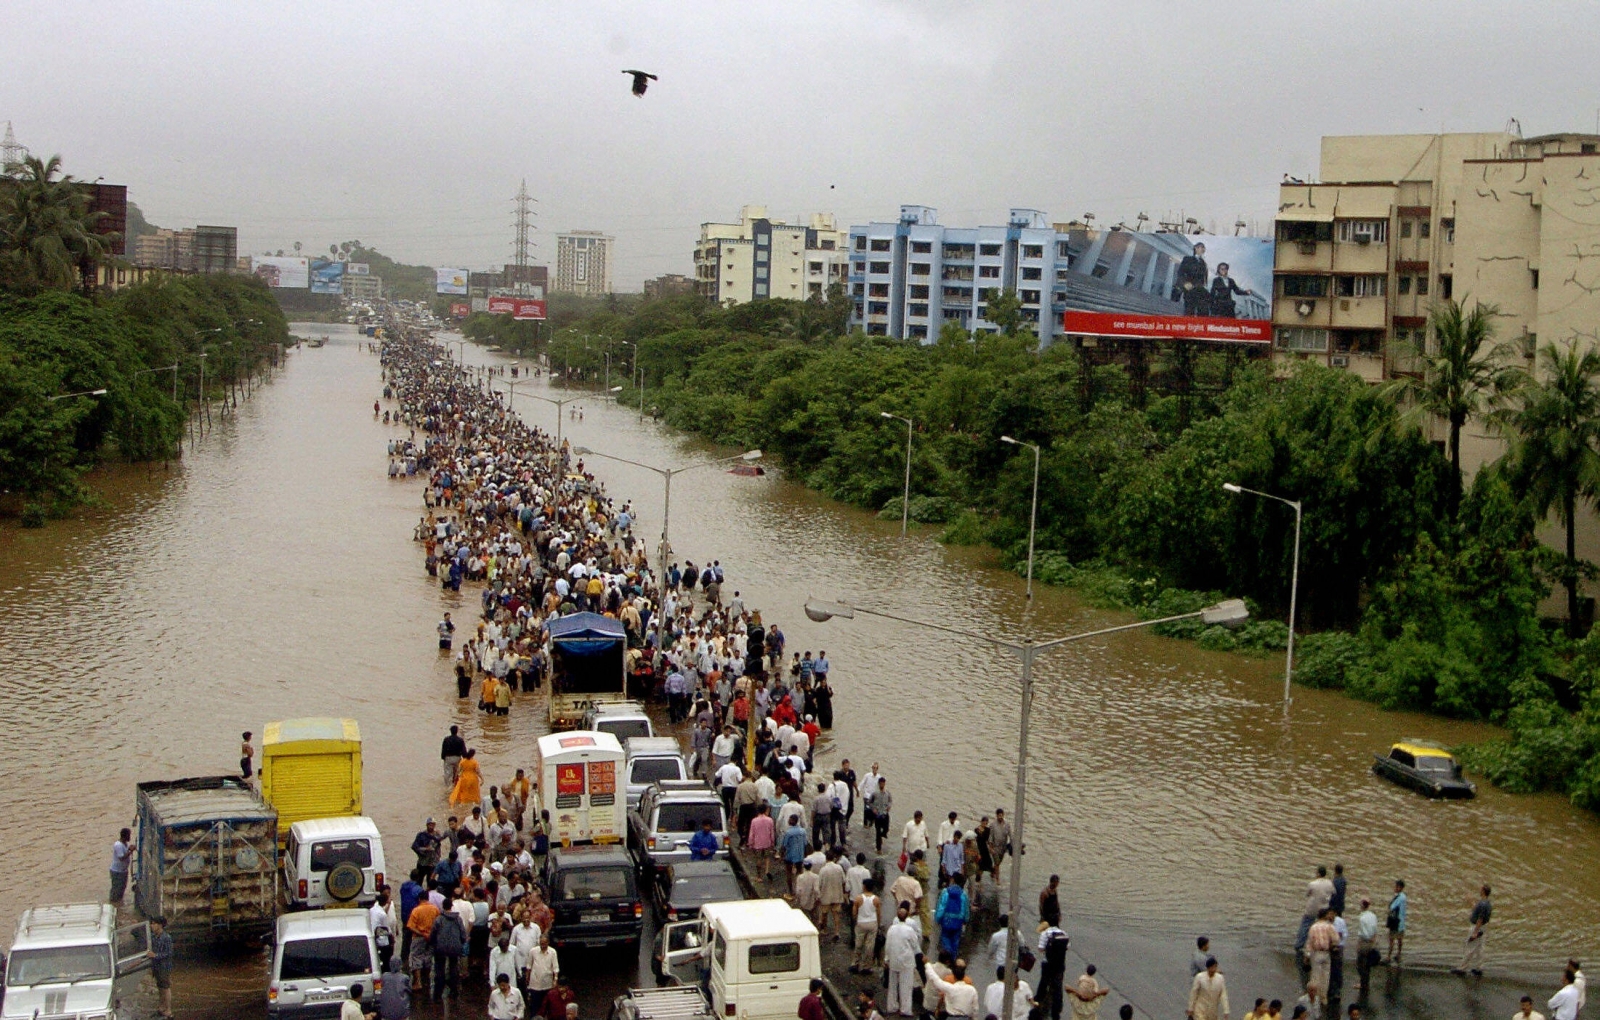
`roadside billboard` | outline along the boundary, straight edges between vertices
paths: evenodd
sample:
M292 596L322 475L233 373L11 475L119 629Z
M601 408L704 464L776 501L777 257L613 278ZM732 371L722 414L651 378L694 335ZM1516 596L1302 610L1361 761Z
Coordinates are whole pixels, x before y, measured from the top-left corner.
M515 296L491 296L487 302L487 311L491 314L506 314L517 320L542 320L546 318L547 308L545 300L524 298Z
M309 273L310 293L339 295L343 293L343 279L346 268L346 263L324 259L317 259L311 263Z
M1069 267L1054 284L1057 300L1064 300L1063 332L1068 334L1161 339L1189 339L1270 344L1273 242L1264 238L1078 229L1068 232Z
M370 275L370 264L349 262L346 265L345 271L347 275Z
M450 305L450 313L453 317L463 319L467 317L471 312L471 307L469 303L455 302Z
M436 268L436 293L440 294L463 295L468 295L468 271L460 268Z
M251 273L266 283L268 287L287 289L306 289L309 285L309 259L304 257L253 256L251 260Z

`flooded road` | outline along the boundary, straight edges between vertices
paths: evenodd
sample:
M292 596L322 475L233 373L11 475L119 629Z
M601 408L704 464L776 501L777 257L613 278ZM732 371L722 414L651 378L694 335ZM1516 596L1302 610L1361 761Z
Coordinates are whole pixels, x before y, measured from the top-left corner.
M170 471L137 467L99 475L109 509L36 531L0 529L1 804L12 821L0 835L0 926L34 903L101 898L115 829L132 821L135 782L233 771L240 732L282 717L331 714L357 717L364 735L366 809L383 829L395 872L421 819L445 811L436 747L449 724L460 723L494 784L528 761L544 713L520 700L508 718L487 718L458 701L431 630L441 612L475 613L476 592L452 595L428 580L410 533L421 514L420 482L389 482L383 443L397 431L371 419L379 368L348 327L305 327L333 338L325 348L295 350L284 369ZM1281 658L1241 658L1138 632L1050 653L1038 664L1024 896L1031 903L1049 872L1062 874L1064 911L1078 925L1173 949L1179 967L1200 930L1231 951L1269 952L1291 942L1313 866L1344 862L1353 904L1369 893L1382 906L1393 878L1405 877L1411 897L1409 961L1453 966L1478 884L1496 887L1490 972L1538 973L1543 988L1555 963L1600 950L1600 823L1556 797L1513 797L1485 787L1473 803L1432 803L1375 779L1370 756L1404 735L1454 743L1486 737L1488 728L1381 711L1328 693L1299 690L1287 722L1281 700ZM800 612L808 593L1018 637L1024 608L1021 579L986 568L981 553L946 549L775 478L738 477L714 467L675 478L672 540L677 560L722 561L732 589L787 633L789 651L829 651L837 715L818 762L881 763L895 793L896 824L918 806L935 819L956 808L968 824L1011 801L1017 722L1016 662L953 636L869 618L813 625ZM571 443L665 467L692 464L707 451L596 397L562 427ZM179 968L180 1014L227 1017L262 1005L264 980L256 960ZM609 461L589 461L614 496L634 501L652 545L662 513L659 475ZM1067 591L1039 588L1030 627L1043 638L1126 620L1085 607ZM518 392L516 408L533 423L553 431L557 409ZM468 363L510 360L467 346Z

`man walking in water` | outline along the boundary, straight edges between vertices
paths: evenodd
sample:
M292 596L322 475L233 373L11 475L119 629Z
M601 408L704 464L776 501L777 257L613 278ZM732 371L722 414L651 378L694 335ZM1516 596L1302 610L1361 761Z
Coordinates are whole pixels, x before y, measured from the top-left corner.
M458 767L467 750L464 739L459 735L459 726L452 725L447 736L442 741L440 754L445 781L452 785L456 782Z
M452 648L453 636L456 628L451 619L451 614L446 612L437 627L440 650L448 651Z
M1482 977L1483 951L1486 927L1490 920L1492 912L1492 906L1490 901L1491 887L1486 884L1481 887L1481 897L1474 905L1469 916L1470 927L1463 959L1459 967L1452 972L1459 975L1469 972L1474 976Z

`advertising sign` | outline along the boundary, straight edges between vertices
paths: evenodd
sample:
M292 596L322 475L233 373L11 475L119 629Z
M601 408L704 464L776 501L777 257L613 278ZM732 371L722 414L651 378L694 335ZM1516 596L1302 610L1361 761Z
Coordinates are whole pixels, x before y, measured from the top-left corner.
M596 761L589 763L589 777L588 792L592 795L614 794L616 790L615 773L615 762L607 761Z
M464 319L471 313L471 307L469 303L456 302L451 304L450 309L450 313L453 317Z
M1273 241L1261 238L1079 229L1068 232L1069 267L1054 285L1059 296L1064 295L1063 331L1068 334L1163 339L1192 339L1247 343L1270 343Z
M345 271L347 275L370 275L370 265L366 263L357 263L351 262L346 264Z
M516 307L516 298L509 296L493 296L488 299L487 309L490 314L513 314Z
M253 256L251 260L251 270L253 275L262 280L270 287L288 289L306 289L309 285L309 259L304 257Z
M321 259L317 259L310 264L310 292L318 294L343 294L343 280L346 263Z
M468 271L460 268L436 268L436 294L468 295Z
M490 314L507 314L518 320L542 320L546 318L547 305L543 299L532 299L506 295L488 297L487 309Z
M559 764L556 767L557 796L580 795L585 792L585 766L583 762Z

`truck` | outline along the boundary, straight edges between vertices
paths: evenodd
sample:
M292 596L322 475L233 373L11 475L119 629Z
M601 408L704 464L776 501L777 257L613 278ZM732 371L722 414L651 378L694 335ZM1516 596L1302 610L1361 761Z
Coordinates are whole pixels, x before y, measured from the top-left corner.
M809 993L810 980L822 977L818 931L804 912L778 898L707 903L701 906L699 919L665 924L658 935L652 964L659 977L668 983L702 989L711 1015L728 1020L790 1020L800 999ZM643 1001L636 1003L640 1017L646 1016Z
M357 721L347 718L300 718L267 723L264 730L260 774L261 797L276 810L279 846L286 843L291 825L301 820L362 815L362 743Z
M579 725L587 710L594 704L627 700L626 653L626 630L619 620L588 612L579 612L552 620L547 624L551 683L548 704L548 721L552 730L570 729Z
M617 738L606 732L570 730L539 737L536 744L534 809L549 812L551 846L570 846L586 844L623 844L627 837L626 792L623 784L625 755Z
M212 776L177 780L144 782L137 785L136 851L133 871L136 909L146 918L166 917L168 932L179 941L242 941L268 935L275 922L278 904L278 813L238 776Z
M151 963L148 921L117 929L115 909L107 903L40 906L26 909L19 920L6 960L2 1015L7 1020L115 1020L119 1006L115 988L117 979L148 968Z

